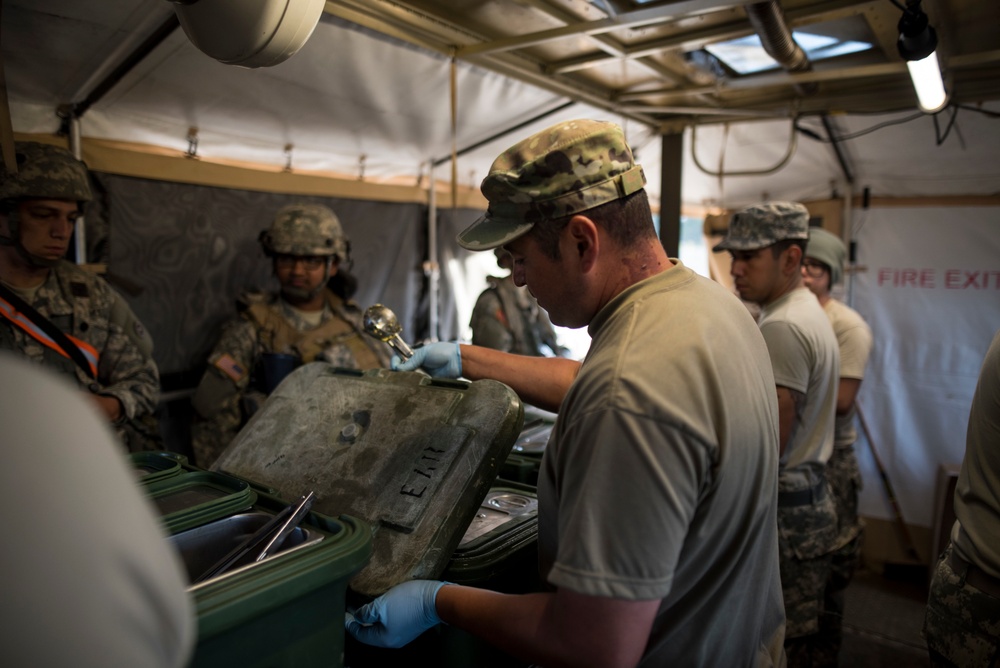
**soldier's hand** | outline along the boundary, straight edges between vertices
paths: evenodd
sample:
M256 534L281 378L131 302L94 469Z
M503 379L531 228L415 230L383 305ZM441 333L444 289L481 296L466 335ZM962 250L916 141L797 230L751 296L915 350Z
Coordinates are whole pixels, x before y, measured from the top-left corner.
M447 582L428 580L411 580L398 585L373 601L363 606L353 614L345 613L345 628L355 638L364 643L381 647L396 648L406 645L427 630L441 623L436 607L436 594Z
M393 356L391 364L393 370L412 371L423 368L431 377L456 379L462 376L462 364L460 347L458 343L450 342L435 342L415 349L412 357L403 362L398 356Z

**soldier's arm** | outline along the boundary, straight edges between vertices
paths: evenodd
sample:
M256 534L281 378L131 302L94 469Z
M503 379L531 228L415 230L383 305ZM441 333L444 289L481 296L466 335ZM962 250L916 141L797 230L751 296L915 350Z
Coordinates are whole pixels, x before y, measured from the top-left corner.
M253 324L243 317L238 317L231 320L224 325L219 341L208 358L208 364L192 399L192 406L200 417L209 418L228 407L245 392L249 384L251 372L259 351L258 338Z
M474 380L490 378L505 383L517 393L523 401L548 411L557 412L570 386L578 374L581 363L570 359L554 357L544 358L511 354L475 345L461 345L462 374L466 379Z
M108 333L104 348L100 353L98 377L98 390L94 393L100 397L116 399L120 405L120 409L113 421L117 422L144 414L153 412L159 399L159 371L153 359L143 354L135 343L116 323L107 323ZM115 412L106 401L98 401L110 416Z

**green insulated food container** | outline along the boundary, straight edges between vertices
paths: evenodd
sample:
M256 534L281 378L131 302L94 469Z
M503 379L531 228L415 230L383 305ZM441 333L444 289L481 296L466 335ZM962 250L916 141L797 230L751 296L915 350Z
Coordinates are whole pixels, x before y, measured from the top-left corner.
M364 566L372 553L371 533L367 522L348 516L333 518L311 511L270 555L258 562L251 556L235 564L233 568L189 587L198 617L198 640L190 668L338 668L344 665L344 615L347 581ZM252 507L172 535L171 540L180 553L190 580L195 580L287 505L285 501L261 493Z
M181 454L163 451L146 451L130 453L129 458L133 466L137 480L144 485L180 474L187 463L187 458Z
M290 373L212 467L276 490L283 499L295 499L311 490L317 495L315 510L334 516L342 513L368 521L373 530L373 554L370 563L350 581L350 590L362 596L375 596L408 579L440 577L498 473L523 425L523 406L515 393L506 385L488 380L474 382L434 380L422 373L379 370L356 372L314 361Z
M249 483L231 476L205 471L190 471L154 482L146 486L146 490L160 514L168 532L175 533L248 508L253 504L257 497Z

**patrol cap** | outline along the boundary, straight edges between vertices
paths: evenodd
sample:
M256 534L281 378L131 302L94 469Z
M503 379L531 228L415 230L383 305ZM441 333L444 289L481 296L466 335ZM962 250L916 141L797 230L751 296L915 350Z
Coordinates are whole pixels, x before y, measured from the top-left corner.
M726 238L713 248L714 252L725 250L755 250L769 246L779 241L789 239L800 239L805 240L809 238L809 213L803 205L795 202L782 202L778 201L752 205L734 214L730 223Z
M642 190L646 182L642 167L636 164L621 127L611 122L582 119L562 122L527 138L510 147L495 160L481 185L481 191L490 203L487 212L457 236L458 243L466 249L480 251L500 246L528 232L537 221L555 219L582 212Z
M830 286L834 285L840 282L843 272L843 267L847 254L846 247L839 237L821 228L814 227L810 229L810 234L805 256L819 261L828 266L830 271Z
M69 151L57 146L36 142L15 142L15 153L17 164L16 174L4 168L0 188L0 200L27 198L59 199L85 202L92 199L87 167Z

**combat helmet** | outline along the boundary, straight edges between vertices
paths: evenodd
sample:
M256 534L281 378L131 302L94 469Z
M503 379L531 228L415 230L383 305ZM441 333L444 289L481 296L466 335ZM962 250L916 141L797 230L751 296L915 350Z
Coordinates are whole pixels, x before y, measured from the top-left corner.
M86 202L92 199L87 168L84 163L74 157L68 150L52 145L35 142L15 142L15 149L17 168L16 175L4 168L2 182L0 186L0 200L14 200L25 198L61 199Z
M338 218L328 207L314 204L295 204L283 207L278 211L270 228L262 232L259 239L266 253L271 256L277 253L304 256L334 256L338 262L346 262L348 257L349 244Z

